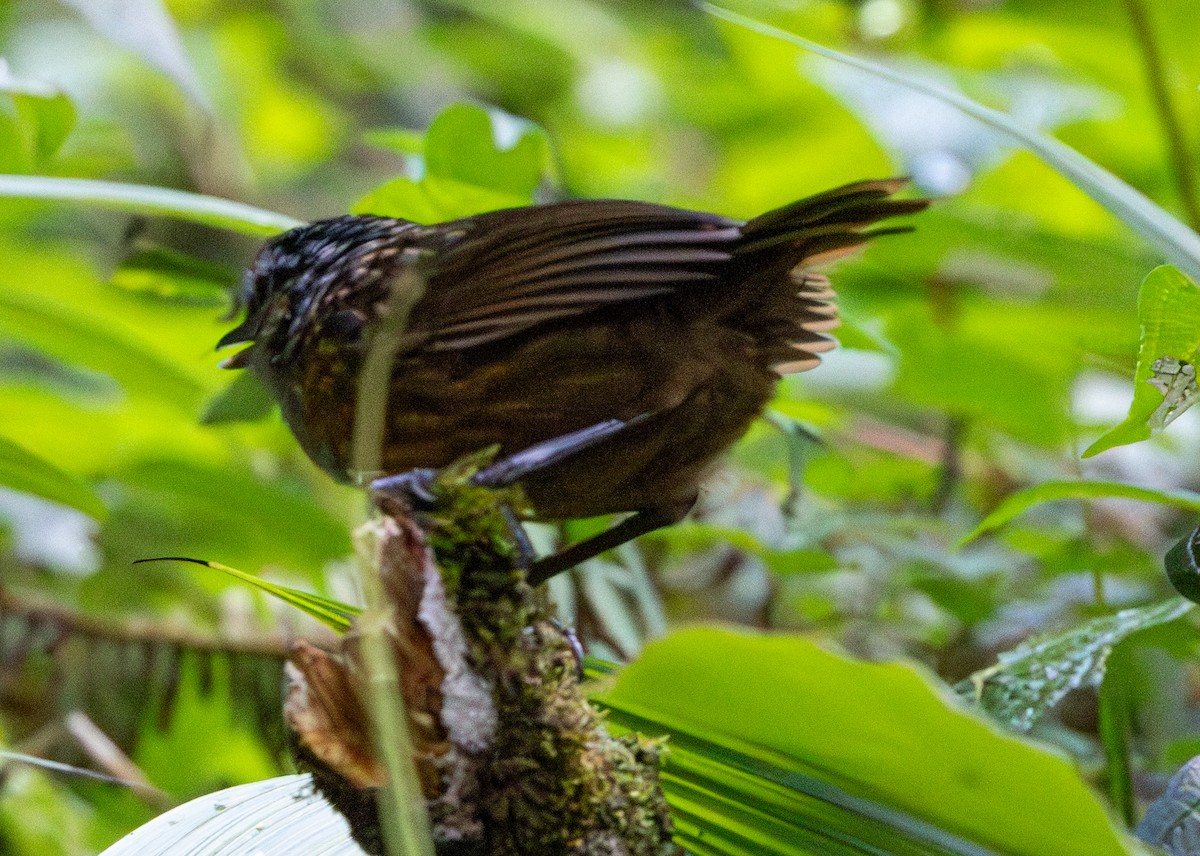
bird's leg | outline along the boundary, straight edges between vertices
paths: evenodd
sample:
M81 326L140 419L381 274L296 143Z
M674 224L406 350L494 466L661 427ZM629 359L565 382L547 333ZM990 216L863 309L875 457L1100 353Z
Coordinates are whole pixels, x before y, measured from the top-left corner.
M529 475L552 465L642 422L652 414L646 413L628 420L610 419L564 435L546 440L504 458L479 471L471 480L473 484L486 487L506 487Z
M499 487L509 485L640 423L652 414L646 413L629 420L612 419L537 444L494 463L474 476L471 481L479 486ZM694 504L694 500L681 506L641 510L606 531L532 563L528 568L528 580L531 585L537 585L557 574L641 535L682 519ZM524 556L529 543L524 531L512 516L508 515L511 526Z
M694 499L684 504L662 508L655 508L638 511L607 530L535 562L528 572L528 580L531 585L537 585L556 575L600 554L623 544L647 533L679 521L688 513L694 503Z
M437 509L439 502L431 487L441 471L435 469L418 468L403 473L379 478L370 483L370 491L378 506L383 498L401 499L413 510L431 512ZM500 509L517 551L517 561L520 567L528 571L535 563L536 553L515 511L506 503L502 503Z
M502 503L500 509L505 521L506 526L517 550L517 560L519 567L528 572L534 565L536 561L536 552L517 514L508 503Z
M679 511L640 511L605 532L535 562L533 548L515 513L505 505L502 510L518 551L518 560L529 573L529 583L535 585L564 570L640 535L681 519L690 507L690 503ZM642 422L652 414L645 413L628 420L610 419L576 431L538 443L495 462L476 473L469 481L478 487L503 488ZM439 471L422 468L374 480L370 486L372 494L401 495L417 510L433 510L437 501L430 488Z

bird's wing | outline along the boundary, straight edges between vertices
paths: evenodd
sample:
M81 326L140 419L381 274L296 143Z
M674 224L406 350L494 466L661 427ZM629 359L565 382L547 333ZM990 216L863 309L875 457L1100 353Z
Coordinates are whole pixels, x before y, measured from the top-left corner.
M570 202L493 212L438 227L441 246L423 298L413 311L410 328L428 335L424 348L439 350L461 349L501 339L547 321L586 313L612 304L647 299L718 279L741 237L740 223L722 217L639 202L598 200Z

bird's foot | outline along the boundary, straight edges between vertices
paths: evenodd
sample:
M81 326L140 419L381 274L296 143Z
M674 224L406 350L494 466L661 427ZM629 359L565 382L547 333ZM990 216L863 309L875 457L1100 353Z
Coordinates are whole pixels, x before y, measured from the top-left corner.
M402 473L373 480L369 487L371 497L378 504L389 501L400 501L417 511L432 511L438 507L438 500L432 488L440 470L420 468Z

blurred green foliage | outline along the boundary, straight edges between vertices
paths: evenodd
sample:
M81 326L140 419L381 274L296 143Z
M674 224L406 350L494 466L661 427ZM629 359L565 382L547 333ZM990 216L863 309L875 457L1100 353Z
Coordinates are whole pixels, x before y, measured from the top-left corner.
M1156 282L1194 304L1193 286L1163 261L1136 233L1045 164L951 108L674 2L563 0L302 3L297 0L167 0L179 41L133 26L117 41L62 4L15 0L0 13L0 172L137 182L232 198L304 220L366 210L429 221L563 196L628 197L746 216L849 180L902 173L940 201L915 221L916 233L883 239L833 271L845 322L842 345L819 370L781 383L775 427L756 426L717 478L696 519L645 539L642 551L551 591L597 652L631 658L658 620L719 619L802 633L868 658L913 657L955 682L1034 632L1049 633L1169 594L1160 557L1194 522L1160 503L1078 500L1082 495L1177 496L1200 489L1200 421L1189 411L1153 439L1081 460L1080 453L1130 412L1134 440L1157 405L1143 332ZM361 494L332 484L306 460L258 390L220 370L212 345L229 326L230 292L256 248L253 240L213 228L55 203L0 199L0 472L11 489L0 493L0 580L5 590L113 621L131 616L196 633L276 632L293 620L233 580L172 565L129 565L134 559L177 554L211 559L344 601L355 598L348 530L365 513ZM1112 0L748 0L728 5L761 21L960 91L1068 144L1181 217L1187 209L1125 3ZM174 709L169 731L138 721L127 746L152 782L181 799L268 771L273 761L223 692L203 682ZM1193 626L1176 621L1173 631L1132 636L1109 665L1131 689L1127 760L1147 790L1197 745ZM5 783L0 851L90 853L148 815L134 798L18 772ZM1200 149L1200 58L1193 46L1199 0L1145 0L1191 164ZM1033 733L1073 753L1085 778L1108 783L1116 764L1096 725L1096 698L1077 692ZM0 672L0 731L18 747L83 700L64 693L37 718ZM958 542L1022 487L1005 527L959 550ZM1181 324L1178 359L1195 352L1196 309L1153 303ZM1084 479L1121 483L1125 490L1036 488ZM879 700L898 720L917 715L915 703ZM0 641L14 650L24 637L9 628ZM714 692L713 706L736 704L736 694Z

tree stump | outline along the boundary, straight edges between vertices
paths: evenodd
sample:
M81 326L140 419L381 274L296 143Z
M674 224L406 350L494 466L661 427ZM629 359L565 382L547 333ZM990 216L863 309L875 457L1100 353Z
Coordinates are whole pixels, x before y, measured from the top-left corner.
M635 735L612 737L580 689L578 660L569 639L553 621L543 593L527 585L522 557L506 508L520 508L522 499L513 488L500 491L472 486L468 478L477 468L470 463L443 471L427 485L434 503L393 493L374 496L379 514L357 532L358 543L379 574L390 613L385 630L399 676L421 782L439 854L659 856L681 852L671 843L669 812L659 784L660 742ZM335 654L298 641L287 665L285 713L297 759L312 771L317 788L348 818L356 840L370 853L384 852L375 795L387 778L372 743L357 632L352 631Z

